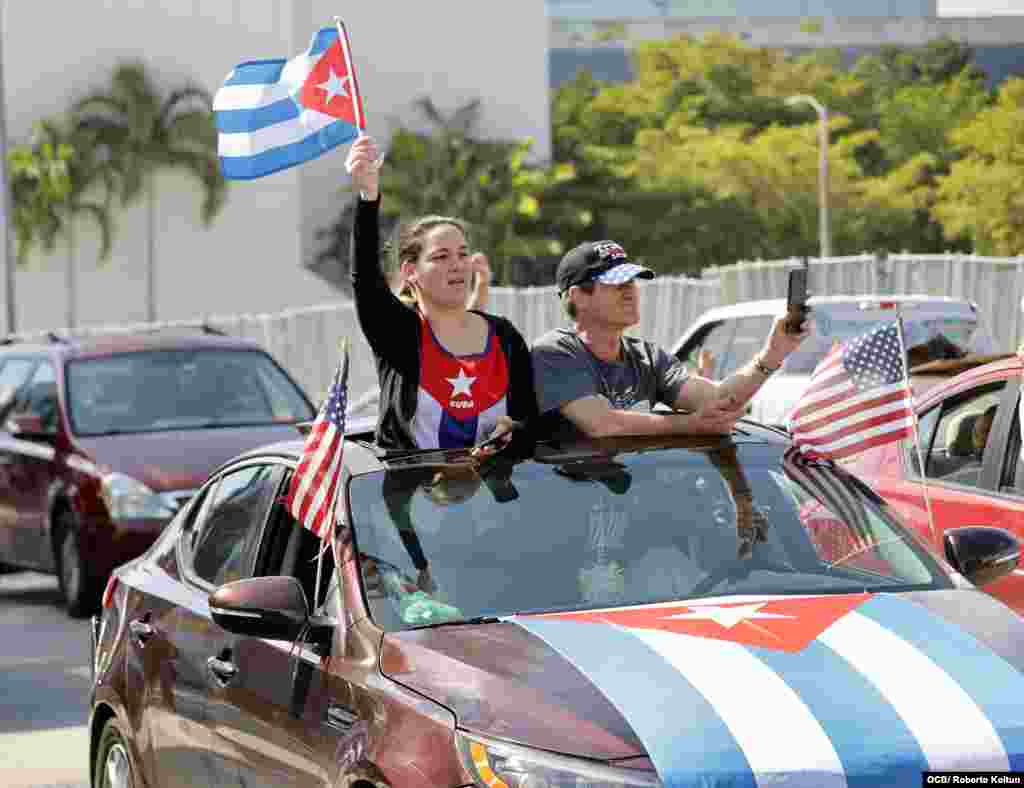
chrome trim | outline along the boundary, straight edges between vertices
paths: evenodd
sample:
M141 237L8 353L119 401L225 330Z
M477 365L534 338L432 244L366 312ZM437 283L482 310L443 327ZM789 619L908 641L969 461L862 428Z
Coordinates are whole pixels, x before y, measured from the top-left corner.
M100 616L94 614L90 620L90 655L91 683L95 685L97 669L97 656L101 625Z
M233 616L254 619L263 619L263 614L222 608L212 606L209 608L211 615L214 614Z

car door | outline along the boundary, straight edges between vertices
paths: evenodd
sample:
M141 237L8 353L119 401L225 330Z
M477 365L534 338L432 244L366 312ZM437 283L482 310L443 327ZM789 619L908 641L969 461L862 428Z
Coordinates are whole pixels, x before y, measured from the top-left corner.
M203 725L209 736L209 757L213 786L239 786L239 774L245 771L249 731L244 730L238 736L230 734L239 730L229 694L239 679L238 652L235 645L236 637L222 629L210 618L207 600L210 593L221 585L252 576L257 553L267 516L278 493L285 467L277 463L264 459L244 462L224 472L200 523L187 543L189 554L184 571L193 592L203 598L202 610L191 623L200 634L196 639L196 647L189 653L189 669L203 698L204 712Z
M16 441L7 428L6 419L17 397L27 383L38 362L38 358L14 356L6 358L0 367L0 560L19 563L26 550L19 540L21 533L17 527L17 497L19 492Z
M16 514L13 526L20 564L50 571L54 569L53 551L48 529L50 489L59 473L55 447L58 417L56 371L52 362L44 358L35 368L27 384L20 389L7 418L30 414L39 415L42 432L35 434L22 434L10 427L10 451L6 455L9 460L8 469L12 483L11 499L14 503Z
M182 566L190 560L191 546L216 495L219 478L214 478L198 491L181 515L184 519L179 536L165 557L157 562L159 572L155 572L139 585L141 598L125 615L129 648L125 671L125 696L133 726L146 760L144 765L148 784L169 788L209 785L213 778L210 753L211 738L207 724L208 682L205 658L215 647L221 635L210 619L205 594L182 581Z
M1000 478L1006 463L1008 432L1006 426L1016 411L1018 392L1003 380L989 380L965 389L959 389L919 416L920 452L914 441L905 441L903 447L904 474L899 481L882 481L876 488L942 555L944 532L949 529L970 525L989 525L1006 528L1024 539L1024 502L1017 496L1000 490ZM1016 599L1024 605L1024 575L1012 574L985 589L1006 601ZM987 432L980 426L990 418L991 423ZM920 471L922 458L926 469L923 481Z
M986 472L991 474L990 482L995 491L992 495L997 506L992 513L993 520L988 524L1007 529L1013 533L1024 543L1024 452L1022 446L1022 389L1016 379L1009 381L1004 391L1000 410L993 425L989 440L993 448L991 464L986 456ZM1024 565L985 588L1024 615Z
M333 786L339 766L339 746L361 731L359 716L354 710L353 686L325 668L323 656L308 644L246 636L233 636L229 649L236 673L219 693L213 734L225 742L224 750L232 749L239 754L234 774L220 776L225 787L293 785L297 788ZM340 603L335 580L333 555L313 533L301 527L287 510L283 494L273 503L254 575L287 575L296 577L304 589L311 608L319 607L322 613L337 622ZM321 584L316 593L317 562L322 551ZM287 478L282 486L282 494L287 487Z

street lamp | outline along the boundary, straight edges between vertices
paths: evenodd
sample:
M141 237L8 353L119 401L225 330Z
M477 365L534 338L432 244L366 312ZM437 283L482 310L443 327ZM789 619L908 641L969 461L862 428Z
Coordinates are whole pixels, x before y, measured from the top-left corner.
M785 100L786 106L793 106L803 104L809 105L817 112L819 120L819 231L820 257L826 258L831 256L831 239L829 213L828 184L829 184L828 161L829 134L828 127L828 112L826 107L811 95L794 95Z

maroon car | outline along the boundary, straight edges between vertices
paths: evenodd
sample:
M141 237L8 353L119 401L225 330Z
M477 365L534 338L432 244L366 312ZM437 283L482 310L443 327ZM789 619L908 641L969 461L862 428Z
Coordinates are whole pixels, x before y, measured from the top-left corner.
M218 469L144 556L114 571L93 626L90 765L93 788L252 786L307 788L545 788L729 785L920 785L924 769L1007 770L1024 765L1024 731L1018 698L1024 690L1024 621L953 572L895 520L881 499L842 468L800 460L783 434L745 421L730 438L611 439L568 446L515 444L482 461L460 450L385 454L355 439L345 444L335 537L324 545L290 515L285 498L303 448L297 440L247 453ZM1020 543L1002 530L978 527L947 533L946 554L955 567L980 583L1011 570L1019 560Z
M313 416L312 404L294 380L261 347L249 341L205 334L171 336L149 334L32 345L8 342L0 351L0 562L6 567L57 573L67 610L73 615L86 615L95 609L110 570L147 549L175 513L215 468L241 451L296 434L295 424Z

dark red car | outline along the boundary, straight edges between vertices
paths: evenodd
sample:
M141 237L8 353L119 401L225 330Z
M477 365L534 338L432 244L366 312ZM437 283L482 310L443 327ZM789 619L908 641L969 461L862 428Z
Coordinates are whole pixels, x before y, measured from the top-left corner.
M0 564L57 574L68 611L75 616L93 612L110 571L148 548L172 516L217 466L243 450L297 434L294 424L312 417L313 406L298 385L266 352L250 341L203 334L176 336L150 334L33 345L14 343L0 347Z
M513 446L481 462L461 451L386 454L353 439L344 448L336 535L324 545L289 514L285 496L303 450L299 440L251 451L218 469L144 556L114 571L94 626L90 764L93 788L252 786L303 788L647 788L686 785L920 785L924 769L1006 770L1024 765L1019 693L1024 692L1024 621L936 559L862 482L830 464L807 463L789 451L787 435L744 421L730 438L611 439L568 446ZM950 532L944 549L952 564L978 582L1013 569L1020 557L1020 543L998 528ZM810 504L830 515L828 534L808 525L803 516Z
M973 525L997 526L1024 538L1024 459L1021 452L1020 398L1023 369L1016 355L971 368L930 388L916 400L919 441L908 440L873 449L850 462L850 467L870 484L921 535L938 548L947 530ZM1024 571L1014 571L985 589L1024 614Z

